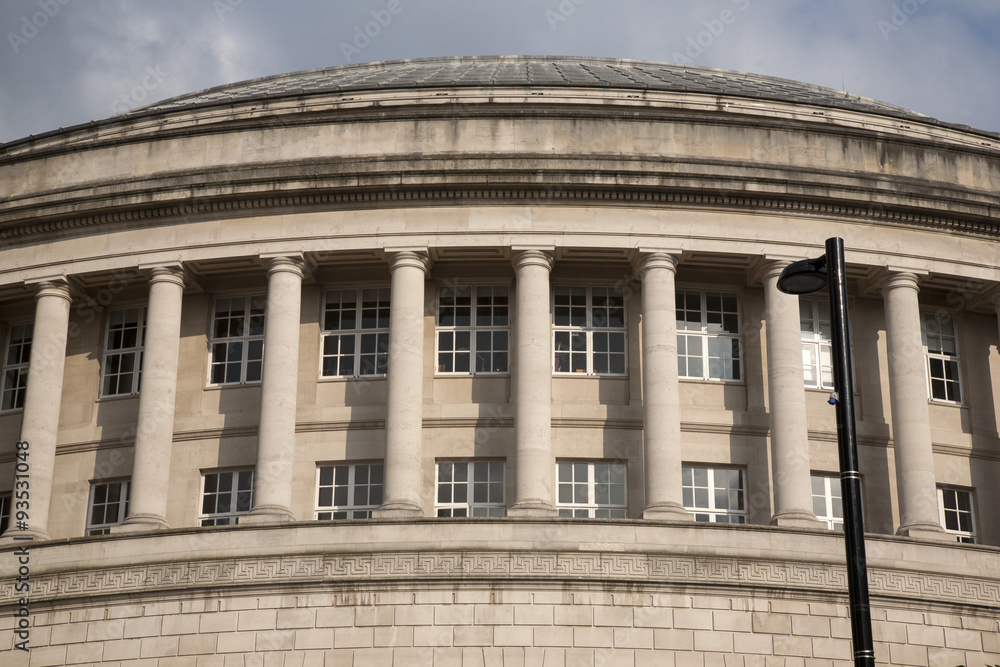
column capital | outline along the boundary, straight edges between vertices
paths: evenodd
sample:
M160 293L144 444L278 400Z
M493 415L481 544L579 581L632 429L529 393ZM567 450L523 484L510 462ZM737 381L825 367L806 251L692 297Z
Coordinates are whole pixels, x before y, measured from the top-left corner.
M259 255L260 259L264 261L269 276L275 273L284 272L292 273L300 279L304 277L304 261L302 253L268 253Z
M511 248L513 253L512 260L512 264L516 270L526 266L540 266L551 272L554 263L553 252L555 247L520 247L516 246Z
M146 275L150 284L162 282L174 284L183 288L185 287L184 272L184 268L180 262L175 263L148 265L140 265L138 269Z
M896 271L890 269L882 279L880 284L883 294L891 290L899 288L908 288L918 292L921 276L919 272L905 271Z
M642 278L649 269L665 269L676 274L678 263L679 251L656 250L652 251L647 251L640 249L640 254L633 260L633 269Z
M66 276L56 276L46 277L41 279L25 281L25 285L35 288L35 297L36 301L43 296L53 296L62 298L72 303L72 296L70 290L70 286Z
M426 275L429 271L431 262L426 249L386 249L386 252L389 256L390 271L394 272L397 268L404 267L418 268Z

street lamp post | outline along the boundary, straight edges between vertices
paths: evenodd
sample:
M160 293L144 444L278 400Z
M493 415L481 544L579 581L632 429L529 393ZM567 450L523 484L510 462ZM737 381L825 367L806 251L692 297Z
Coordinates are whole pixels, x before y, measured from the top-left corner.
M844 509L844 528L853 647L855 666L875 666L864 538L864 527L861 509L861 484L857 452L853 378L851 372L850 332L848 320L843 238L829 238L825 243L826 254L822 257L797 261L784 268L778 279L778 288L783 292L795 295L813 293L827 286L831 315L835 390L830 399L836 410L842 493Z

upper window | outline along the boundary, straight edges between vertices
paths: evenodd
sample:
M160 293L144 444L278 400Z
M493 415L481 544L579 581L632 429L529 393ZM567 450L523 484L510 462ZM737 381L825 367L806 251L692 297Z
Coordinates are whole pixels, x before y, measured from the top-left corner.
M11 511L12 499L12 493L7 493L5 494L0 494L0 536L8 529Z
M971 491L944 487L937 488L940 521L946 532L955 535L958 542L969 543L976 543L976 535Z
M217 299L215 303L212 337L211 384L238 384L260 382L262 373L266 296L237 296Z
M820 300L800 298L799 303L803 369L805 386L811 388L832 389L834 385L832 358L832 332L829 303L825 300Z
M678 373L680 378L715 380L741 380L740 333L738 295L732 292L678 290L676 294L678 360Z
M4 368L2 388L2 401L0 401L0 410L11 410L23 408L27 382L32 337L33 333L33 323L10 326L4 363Z
M503 286L445 286L440 288L437 312L437 373L475 374L504 373L509 372L509 299L508 288Z
M317 520L341 519L356 519L371 518L373 510L379 507L383 500L383 463L366 463L362 464L343 464L318 466Z
M619 288L574 286L556 286L553 292L554 354L554 373L576 373L596 375L626 375L626 332L624 292Z
M351 289L327 290L325 297L323 329L322 372L323 377L352 377L385 375L388 363L390 303L390 288Z
M92 483L90 495L86 531L86 535L101 535L110 533L110 527L121 524L128 514L129 492L129 480L121 481Z
M833 475L813 474L811 478L812 491L813 511L818 520L825 522L830 530L843 530L843 507L840 477Z
M682 466L682 490L684 507L694 513L695 521L744 524L747 520L744 478L743 471L738 469Z
M102 396L132 395L139 393L142 354L144 342L146 309L141 307L112 310L108 316L107 331L102 369Z
M435 507L437 517L502 517L506 515L505 492L505 463L501 461L437 461L437 493Z
M559 515L563 517L600 518L627 518L626 467L623 463L600 461L561 461L556 464L557 486L557 504Z
M254 471L249 469L204 473L202 478L203 484L201 513L199 518L201 526L212 526L237 524L239 516L248 514L253 507L253 485Z
M923 332L927 369L929 395L931 399L953 402L961 402L961 398L956 330L953 318L947 314L939 312L922 314Z

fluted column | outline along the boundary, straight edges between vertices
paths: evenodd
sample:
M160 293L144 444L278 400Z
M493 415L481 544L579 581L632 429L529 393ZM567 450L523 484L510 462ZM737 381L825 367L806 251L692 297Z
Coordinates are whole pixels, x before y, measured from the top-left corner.
M18 449L27 456L16 461L26 463L30 497L28 510L27 528L21 530L16 515L16 509L12 509L9 528L5 535L31 536L36 539L48 539L47 529L52 491L52 485L64 373L69 314L71 299L67 283L63 277L39 282L36 286L36 310L29 364L29 375L21 421L20 442L27 442L27 449ZM15 468L16 475L23 474L19 468Z
M514 384L515 395L516 497L508 512L509 516L552 516L556 514L554 502L554 483L555 469L551 441L551 375L552 359L549 280L553 257L547 252L536 249L516 251L514 262L516 281Z
M642 278L642 380L645 504L642 516L646 519L677 520L691 521L694 517L683 507L682 488L682 460L676 324L675 287L676 257L666 252L653 252L640 257L637 268Z
M180 327L184 281L180 266L156 266L148 269L149 291L141 372L141 382L128 516L121 526L113 527L111 532L136 532L168 528L166 516L174 419L179 350Z
M262 257L268 261L268 287L265 324L260 416L254 483L254 508L240 523L257 524L295 520L291 508L295 434L301 293L303 274L301 256L282 256Z
M788 261L769 261L764 268L766 323L766 339L771 455L774 510L770 523L777 526L821 527L812 510L811 474L807 423L798 296L782 293L777 286L778 277Z
M943 538L944 534L939 522L935 477L929 418L926 376L918 298L918 276L907 272L889 273L883 284L885 306L892 429L900 520L897 534L915 537Z
M424 284L430 261L424 252L400 251L391 254L390 265L391 277L389 351L387 378L388 384L385 457L385 501L373 514L380 518L424 516L421 501L422 414L424 310Z

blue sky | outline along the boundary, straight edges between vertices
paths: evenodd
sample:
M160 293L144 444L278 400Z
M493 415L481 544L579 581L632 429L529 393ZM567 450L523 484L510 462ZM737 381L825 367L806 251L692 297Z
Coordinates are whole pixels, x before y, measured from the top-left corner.
M454 55L512 54L600 56L674 62L680 59L699 65L771 75L827 86L886 101L947 121L1000 133L1000 0L355 0L169 0L5 0L0 7L0 142L106 117L154 101L221 84L286 72L364 61Z

